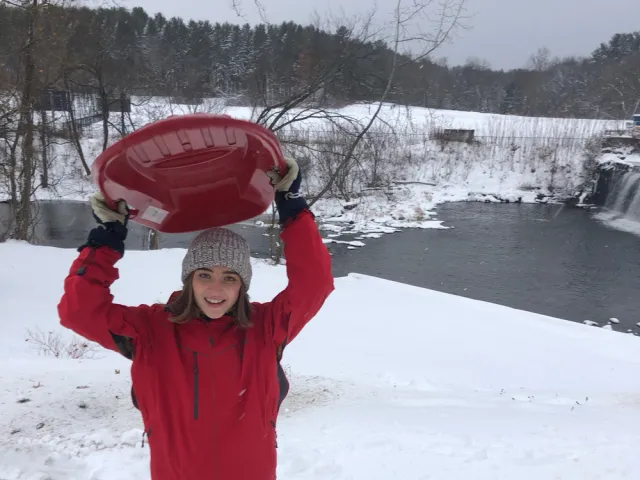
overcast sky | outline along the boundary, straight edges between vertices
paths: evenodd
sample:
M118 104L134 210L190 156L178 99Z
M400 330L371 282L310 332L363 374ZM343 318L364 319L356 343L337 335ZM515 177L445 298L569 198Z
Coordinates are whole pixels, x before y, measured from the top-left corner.
M542 46L548 47L554 56L588 55L602 42L606 42L613 34L640 30L640 0L467 0L467 14L472 16L464 22L471 28L457 34L452 44L442 46L436 53L436 57L447 56L450 65L464 63L470 57L485 59L494 69L523 67L530 55ZM162 12L166 17L179 16L185 19L208 20L213 22L254 23L260 22L260 13L253 0L240 0L244 18L239 18L232 8L232 0L118 0L120 4L126 7L142 6L149 13ZM260 0L269 22L293 21L304 24L309 23L313 12L325 16L329 10L336 14L345 9L347 14L358 14L372 8L374 0ZM377 0L378 18L388 20L396 0Z

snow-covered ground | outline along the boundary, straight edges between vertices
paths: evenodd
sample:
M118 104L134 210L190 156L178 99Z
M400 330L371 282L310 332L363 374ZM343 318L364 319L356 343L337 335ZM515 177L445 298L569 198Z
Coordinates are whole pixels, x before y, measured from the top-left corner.
M279 477L292 480L403 479L473 480L640 479L640 461L637 450L640 439L640 345L637 337L356 274L336 279L336 289L320 313L286 351L285 361L291 374L292 389L279 422ZM0 480L148 480L149 446L142 447L142 423L129 398L129 362L116 354L98 350L91 359L52 358L35 349L27 331L49 333L68 343L72 334L58 325L56 306L62 292L62 282L76 251L11 242L0 244L0 294L3 307L0 360ZM113 286L115 300L126 305L162 301L180 284L178 274L184 249L128 252L120 264L120 279ZM286 285L285 267L273 267L256 260L251 294L255 300L268 300ZM379 292L374 302L370 292Z
M322 199L314 207L314 212L340 230L349 221L351 231L363 233L382 233L403 227L440 228L441 224L433 219L433 209L437 204L447 201L539 201L551 192L573 194L585 181L584 158L587 139L608 129L622 128L624 121L524 117L459 111L437 110L388 104L381 110L380 119L372 128L372 142L363 153L361 163L353 166L351 173L357 194L348 201L331 198ZM37 197L41 199L86 200L95 189L90 180L82 174L76 154L70 145L55 148L56 165L52 174L55 186L48 190L38 190ZM172 103L168 98L133 98L132 114L125 121L136 128L169 115L193 112L196 107ZM240 119L254 119L256 112L246 107L225 106L217 100L207 100L198 110L214 113L224 113ZM85 130L83 146L88 163L92 162L102 149L102 132L100 123ZM446 128L475 129L475 143L440 142L433 137L433 133ZM325 174L322 170L323 155L314 155L304 188L313 194L324 186ZM288 132L315 141L326 134L326 124L317 119L309 119L298 125L298 132ZM341 108L338 112L360 122L367 121L377 106L373 104L358 104ZM362 191L361 187L370 180L373 161L385 183L391 185L389 189ZM308 151L285 145L289 153L302 157L310 155ZM113 113L111 120L114 125L121 124L120 114ZM86 105L78 105L77 110L87 110ZM111 133L112 141L117 138L114 129Z

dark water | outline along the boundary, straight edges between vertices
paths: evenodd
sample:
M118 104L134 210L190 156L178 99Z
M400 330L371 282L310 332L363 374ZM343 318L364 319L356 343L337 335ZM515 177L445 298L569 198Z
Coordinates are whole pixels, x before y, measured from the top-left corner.
M637 307L640 296L640 238L631 234L611 229L594 219L589 211L559 206L469 203L451 203L438 207L438 218L453 228L446 230L407 230L373 239L365 239L366 247L350 251L344 245L330 244L336 276L357 272L580 322L588 319L605 325L611 316L621 320L613 329L623 331L631 329L639 333L640 312ZM40 211L42 219L37 231L41 244L62 247L74 247L83 243L89 230L95 225L88 206L83 203L43 203ZM247 224L233 225L232 229L245 235L256 256L266 256L270 245L264 229ZM147 249L146 229L132 223L126 244L128 249ZM160 248L186 247L195 234L173 235L161 234ZM0 205L0 218L8 213L6 205Z
M640 237L609 228L592 218L592 214L586 210L557 206L516 204L450 203L437 209L439 219L452 228L448 230L407 230L367 242L365 248L335 255L337 274L354 271L521 309L581 322L589 319L603 325L613 316L621 321L614 330L640 332L635 324L640 321L639 301L640 297Z
M37 210L38 221L35 233L36 237L34 243L49 246L68 248L80 246L85 242L88 232L97 225L87 202L40 202ZM246 222L246 224L232 225L231 229L245 236L256 256L264 256L269 254L269 239L265 234L267 229L254 227L254 222ZM125 245L126 249L135 250L148 250L148 229L131 221ZM161 234L159 238L159 248L186 248L198 232L185 234ZM1 222L6 219L9 214L8 204L0 204L0 235L3 231Z

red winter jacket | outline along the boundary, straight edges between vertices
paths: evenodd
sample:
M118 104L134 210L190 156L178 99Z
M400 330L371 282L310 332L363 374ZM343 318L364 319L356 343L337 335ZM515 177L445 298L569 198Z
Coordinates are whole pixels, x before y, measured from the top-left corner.
M121 255L107 247L85 248L74 262L64 285L64 294L58 308L62 325L111 350L118 351L111 333L131 338L135 353L131 370L133 386L142 417L151 455L151 478L157 480L274 480L276 476L276 424L280 395L276 351L278 346L290 343L316 314L334 288L330 257L310 212L304 211L286 226L283 235L289 285L269 303L254 303L253 327L247 330L236 328L230 316L211 321L195 319L180 325L170 322L164 305L130 307L113 303L109 288L119 275L114 265Z

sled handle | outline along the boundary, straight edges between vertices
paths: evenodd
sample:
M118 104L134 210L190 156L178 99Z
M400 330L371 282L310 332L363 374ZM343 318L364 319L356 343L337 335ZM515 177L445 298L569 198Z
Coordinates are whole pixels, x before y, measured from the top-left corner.
M110 209L114 211L117 211L117 202L114 200L110 198L103 192L102 193L105 199L105 202ZM136 218L139 213L139 210L131 207L128 204L127 206L129 213L129 219L131 219Z

